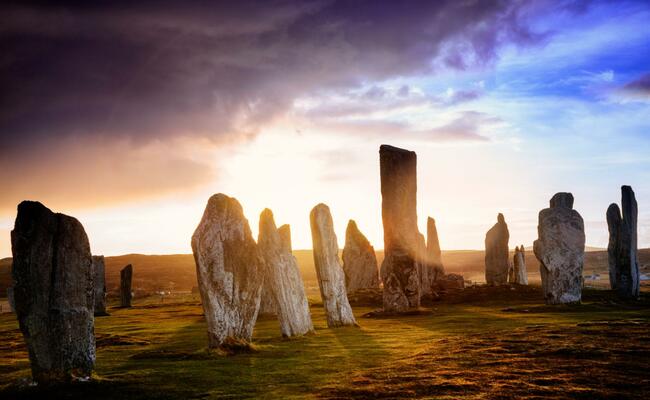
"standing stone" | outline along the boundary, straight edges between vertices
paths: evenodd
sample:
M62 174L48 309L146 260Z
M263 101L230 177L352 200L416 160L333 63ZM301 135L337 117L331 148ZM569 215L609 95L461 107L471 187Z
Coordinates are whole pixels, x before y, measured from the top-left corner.
M92 263L89 242L83 227L77 219L63 214L56 214L38 202L25 201L19 204L14 229L11 233L13 260L12 272L14 283L14 297L17 319L27 345L33 379L40 384L67 382L75 378L89 378L95 363L95 339L94 335Z
M250 342L259 309L263 279L264 261L252 236L248 222L238 201L223 194L215 194L209 199L202 218L192 237L192 247L197 270L197 276L203 307L208 329L208 340L210 348L220 347L234 343Z
M489 286L494 286L507 284L508 280L509 258L509 250L508 246L509 238L509 234L508 227L504 219L503 214L498 213L498 222L487 232L485 240L485 267L486 281Z
M266 287L266 280L265 282L262 291L259 315L270 316L277 316L276 303ZM289 224L284 224L277 229L280 239L280 243L282 247L282 251L291 255L292 255L291 234Z
M427 259L427 255L426 240L423 234L418 231L417 236L416 261L418 269L418 275L420 287L419 288L420 298L431 295L432 291L431 285L433 281L433 270L431 269Z
M269 291L266 287L266 283L264 281L261 294L260 307L258 314L258 317L265 316L269 317L273 316L277 316L276 304L271 295Z
M346 240L342 255L344 272L346 281L346 290L348 294L352 294L358 290L363 289L379 289L379 276L375 250L364 235L359 230L354 220L349 220L346 230Z
M416 207L416 194L417 190L416 173L416 153L387 145L381 145L379 149L382 202L382 216L384 231L384 242L385 256L381 269L384 286L383 293L383 307L385 311L400 312L419 307L420 303L420 281L418 275L417 255L418 251L418 233Z
M308 301L305 293L304 286L295 257L287 250L287 246L276 227L271 210L265 209L261 214L259 222L259 230L258 245L265 262L264 286L275 305L282 334L285 337L303 335L313 330Z
M556 193L550 201L550 208L541 210L539 214L538 231L538 238L534 243L534 254L540 262L540 271L543 290L547 304L575 303L581 301L582 275L584 260L585 238L583 219L577 211L573 209L573 195L569 193Z
M513 270L514 278L513 283L524 285L528 285L527 272L525 261L525 250L523 245L520 247L516 247L514 257L513 259L514 271Z
M131 264L129 264L120 271L121 284L120 287L120 292L121 308L131 308L132 292L132 273L133 269Z
M442 262L441 249L439 242L439 239L435 221L432 217L428 217L427 222L427 261L430 265L433 271L432 281L435 281L444 276L444 267Z
M441 252L435 220L428 216L427 225L427 238L424 250L423 262L419 271L421 284L421 297L432 295L434 291L440 290L440 286L435 282L442 280L444 276L444 270L441 258ZM419 239L419 247L423 246L424 237Z
M105 267L104 256L92 256L92 270L94 289L94 316L104 316L108 315L106 311L106 297L105 274Z
M313 255L322 299L329 327L337 327L349 325L357 325L349 303L345 286L345 276L338 257L338 246L329 207L321 203L314 207L310 214L310 221L313 245Z
M291 234L290 225L284 224L278 228L278 233L280 237L280 242L282 247L282 251L291 254L292 252Z
M610 235L608 249L610 283L613 290L617 290L618 295L623 298L638 298L640 291L639 268L637 242L637 231L638 209L634 192L630 186L622 186L622 217L618 206L614 204L610 205L607 211L607 220Z

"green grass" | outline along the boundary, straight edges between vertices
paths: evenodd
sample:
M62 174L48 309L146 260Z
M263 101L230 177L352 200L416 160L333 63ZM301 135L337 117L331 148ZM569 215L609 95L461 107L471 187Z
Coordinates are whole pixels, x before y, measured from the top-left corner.
M370 397L477 398L533 398L537 397L578 398L648 398L650 379L650 298L645 294L641 302L619 303L606 291L586 291L583 305L549 307L539 300L539 289L499 289L475 288L433 304L420 315L378 318L363 318L372 308L354 307L361 328L327 329L321 305L311 306L316 334L294 339L281 339L277 321L268 318L258 321L254 337L255 352L227 356L208 352L206 330L199 301L188 295L159 303L158 297L139 300L132 309L109 309L111 316L96 318L97 356L94 382L45 389L26 386L30 376L26 351L14 315L0 315L0 398L184 398L366 398Z

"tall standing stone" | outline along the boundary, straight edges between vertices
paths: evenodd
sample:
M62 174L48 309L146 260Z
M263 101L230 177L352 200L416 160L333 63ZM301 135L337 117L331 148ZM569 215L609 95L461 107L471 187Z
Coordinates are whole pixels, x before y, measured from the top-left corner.
M437 282L444 278L444 270L441 256L441 252L435 220L428 216L427 223L427 233L426 244L424 250L423 263L420 269L421 292L421 296L431 295L433 291L439 289ZM423 246L423 236L419 241L419 246Z
M540 271L545 299L548 304L573 303L581 301L582 278L585 244L584 221L578 212L572 208L574 200L572 193L556 193L550 201L550 207L539 211L538 238L534 243L534 254L540 262Z
M18 322L27 344L32 374L35 381L42 384L66 382L76 378L88 378L95 364L95 339L94 335L92 263L89 242L83 227L77 219L63 214L56 214L38 202L25 201L19 204L14 228L11 234L13 261L12 272L14 283L14 298Z
M420 284L417 259L418 249L418 233L416 207L416 194L417 190L416 171L417 160L415 152L402 149L387 145L382 145L379 149L382 203L382 216L384 231L384 242L385 256L381 269L384 286L383 293L383 307L385 311L401 312L420 306Z
M338 257L338 245L329 208L327 205L321 203L314 207L310 214L310 221L313 245L313 255L322 299L329 327L337 327L349 325L357 325L349 303L345 286L345 276Z
M349 220L346 230L346 237L345 246L342 253L343 265L346 281L346 290L349 295L361 289L379 289L379 276L376 256L374 248L363 234L359 230L354 220Z
M106 311L106 297L105 274L105 265L104 256L92 256L92 271L94 287L94 316L104 316L108 315Z
M486 281L488 285L494 286L507 284L508 280L509 260L509 249L508 245L509 239L509 234L508 227L504 219L503 214L499 213L497 223L487 232L485 240L485 267Z
M291 234L290 225L284 224L278 228L278 233L280 237L280 242L282 247L282 251L288 253L292 253L292 249Z
M283 336L288 337L300 335L313 331L313 327L303 283L296 259L287 248L286 235L281 237L279 231L276 227L271 210L265 209L261 214L259 222L259 232L258 245L265 262L264 287L274 303Z
M208 341L211 348L220 347L233 343L247 343L251 340L254 326L259 309L263 279L264 261L252 236L251 231L240 204L236 199L222 194L215 194L209 199L202 218L192 237L192 248L197 270L197 276L203 307L208 329Z
M433 279L433 271L430 267L427 258L426 238L419 231L417 234L417 239L416 260L418 272L418 277L420 282L419 293L421 298L432 294L432 290L431 286Z
M427 222L427 260L433 271L433 276L432 281L435 281L444 276L444 267L442 261L441 250L435 219L431 217L428 217Z
M132 276L133 268L131 264L129 264L120 271L120 304L122 308L131 308L132 292Z
M617 204L611 204L607 211L607 219L610 236L608 250L608 254L610 282L612 289L616 290L619 296L623 298L638 298L640 291L639 268L637 242L637 231L638 209L634 192L630 186L622 186L622 216Z
M523 245L520 247L516 247L515 252L513 259L513 264L514 268L513 273L514 277L513 282L514 283L522 285L528 285L527 272L525 260L525 250Z
M262 291L259 315L270 316L277 316L276 303L266 286L266 280L265 282ZM280 242L283 252L287 253L291 255L292 251L291 236L290 227L288 224L284 224L277 229L280 238Z

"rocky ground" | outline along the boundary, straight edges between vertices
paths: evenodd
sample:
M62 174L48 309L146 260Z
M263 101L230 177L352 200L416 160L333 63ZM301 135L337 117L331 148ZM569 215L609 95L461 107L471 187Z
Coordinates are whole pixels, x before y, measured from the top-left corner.
M372 304L352 305L360 327L328 329L322 308L313 298L312 311L316 333L302 338L281 339L278 321L266 317L258 322L254 333L255 348L253 352L228 355L207 352L206 328L198 298L188 295L165 299L163 304L158 297L136 300L132 309L118 309L109 304L109 316L96 319L97 363L93 381L59 388L29 387L29 366L25 347L13 315L0 315L0 398L101 398L167 399L208 398L455 398L486 399L582 398L641 399L650 397L650 297L645 292L640 302L619 302L609 291L587 290L580 306L545 306L538 287L497 288L476 287L465 291L446 293L413 315L362 317L376 309Z

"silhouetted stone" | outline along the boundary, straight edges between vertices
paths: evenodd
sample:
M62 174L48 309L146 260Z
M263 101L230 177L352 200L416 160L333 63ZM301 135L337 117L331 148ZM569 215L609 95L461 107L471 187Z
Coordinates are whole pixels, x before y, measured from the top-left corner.
M419 247L424 246L422 259L423 259L419 272L421 285L420 289L422 298L429 296L435 296L435 282L444 277L444 270L441 258L441 252L434 218L428 217L427 224L427 236L426 245L423 244L424 239L422 236L419 240Z
M513 259L513 278L514 278L512 282L517 284L524 285L528 284L526 264L525 263L525 250L523 245L520 247L516 247L515 252Z
M104 316L108 315L106 311L106 297L105 274L105 267L104 256L92 256L92 270L94 289L94 316Z
M120 306L123 308L131 308L132 292L132 276L133 268L131 264L129 264L120 271Z
M192 248L197 270L197 277L208 330L208 340L210 348L227 346L231 343L248 343L251 339L260 304L263 277L264 261L252 236L251 231L240 204L236 199L222 194L215 194L209 199L201 220L192 237Z
M634 193L630 186L622 186L622 204L623 212L622 217L619 208L616 204L611 204L607 211L607 220L610 235L608 249L609 272L611 288L616 290L619 296L623 298L638 298L640 290L639 268L637 242L637 231L638 209Z
M494 286L506 284L508 281L509 257L509 250L508 246L509 238L509 234L508 227L504 219L503 214L498 213L498 222L487 232L485 240L485 268L486 281L488 285Z
M358 290L379 288L379 275L375 251L373 247L366 238L359 230L354 220L349 220L346 230L346 237L345 246L342 253L343 265L343 269L345 274L347 295L350 295Z
M417 234L417 244L416 261L418 269L418 276L420 283L419 292L421 298L427 296L431 295L432 291L431 286L433 279L433 271L427 260L427 255L426 240L423 234L419 232Z
M94 335L92 263L89 242L83 227L77 219L63 214L56 214L38 202L25 201L20 203L14 229L11 233L13 260L12 272L14 283L14 297L17 319L27 345L33 378L40 384L67 382L74 378L89 378L95 363L95 339Z
M439 239L435 221L432 217L428 217L427 222L427 260L433 271L433 276L431 281L435 281L444 275L444 267L442 262L441 249L439 242Z
M582 275L584 260L585 236L583 219L577 211L572 209L573 203L573 197L571 193L557 193L550 201L550 207L539 212L538 237L534 244L534 254L540 262L540 272L542 280L542 286L546 302L550 304L573 303L581 301Z
M264 287L275 307L283 336L288 337L305 334L313 331L313 327L303 283L296 260L289 250L291 246L286 244L287 236L281 237L275 223L271 210L265 209L261 214L259 222L259 230L258 245L265 262L265 282Z
M418 247L418 233L416 207L416 194L417 190L416 173L417 153L383 144L380 148L380 165L382 204L382 216L384 231L384 241L385 257L381 266L382 280L384 284L383 297L384 312L403 312L420 305L420 284L417 259Z
M321 203L314 207L310 214L310 221L313 245L313 255L322 299L329 327L336 327L348 325L357 325L348 300L345 285L345 276L338 257L338 246L329 207Z

